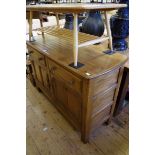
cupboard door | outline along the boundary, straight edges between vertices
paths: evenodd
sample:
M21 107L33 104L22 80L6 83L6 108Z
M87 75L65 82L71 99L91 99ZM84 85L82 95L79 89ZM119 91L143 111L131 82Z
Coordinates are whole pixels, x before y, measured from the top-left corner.
M35 80L39 81L41 84L42 80L40 70L40 68L38 64L33 60L31 60L33 72L34 74Z
M45 67L41 65L36 61L35 60L31 60L32 66L33 71L36 82L37 82L41 85L43 89L49 90L50 88L49 82L49 78L48 74L47 67Z
M69 87L62 81L55 78L54 83L55 81L55 86L54 90L56 99L63 107L68 113L72 118L72 119L76 121L81 122L81 96L75 91Z
M81 96L79 94L74 91L70 89L69 88L67 92L68 102L68 107L67 107L69 112L72 114L75 120L78 120L78 122L81 122L81 101L82 103Z
M56 100L62 105L60 106L64 106L62 107L67 108L68 104L67 106L68 102L67 95L67 90L63 82L62 81L55 78L54 79L54 92Z
M50 89L49 80L49 78L48 73L46 69L41 67L42 66L38 66L40 67L40 71L42 83L44 88L49 89Z

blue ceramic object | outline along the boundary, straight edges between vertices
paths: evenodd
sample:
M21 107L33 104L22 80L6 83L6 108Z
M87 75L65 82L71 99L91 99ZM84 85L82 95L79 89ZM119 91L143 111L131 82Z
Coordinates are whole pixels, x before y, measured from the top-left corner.
M104 32L104 25L103 20L99 11L90 11L87 16L85 20L83 20L81 30L82 32L97 36L102 36Z
M65 15L65 23L64 28L68 29L73 30L73 21L74 19L73 14L69 13ZM78 17L78 24L82 23L83 18L81 17L82 18Z
M119 51L123 51L127 49L127 41L126 43L125 38L129 36L129 0L120 0L120 3L124 3L128 5L128 7L119 9L116 14L117 15L113 15L110 20L112 34L113 40L113 46L114 50Z

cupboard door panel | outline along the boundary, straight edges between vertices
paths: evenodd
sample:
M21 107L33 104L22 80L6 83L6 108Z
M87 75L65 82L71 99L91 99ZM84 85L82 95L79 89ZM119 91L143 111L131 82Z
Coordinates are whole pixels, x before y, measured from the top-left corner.
M70 89L69 88L67 93L68 97L68 109L75 118L77 120L80 122L81 122L81 97L73 91Z
M66 104L68 104L67 101L68 103L67 98L67 89L65 87L64 83L62 81L55 79L54 78L54 83L55 91L54 89L55 93L55 96L57 100L58 100L60 104L66 108L67 108L68 105Z
M57 78L61 79L62 80L66 83L66 85L70 86L70 87L80 93L81 93L81 79L80 79L71 73L66 70L55 63L51 61L49 61L49 67L51 74Z
M41 73L40 72L40 68L38 64L33 61L32 60L32 64L34 72L35 79L39 81L41 84L42 82Z
M49 83L49 78L46 70L40 67L41 75L42 79L42 83L45 88L48 89L50 88Z

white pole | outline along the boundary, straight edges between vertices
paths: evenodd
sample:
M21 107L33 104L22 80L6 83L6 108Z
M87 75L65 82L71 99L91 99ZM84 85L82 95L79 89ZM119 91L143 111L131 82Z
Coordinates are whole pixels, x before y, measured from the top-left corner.
M74 59L74 66L76 67L77 66L78 54L78 15L76 12L74 15L74 27L73 31L74 35L73 33L74 37L73 35L74 39L73 37L73 45L74 43L73 47Z
M107 11L104 12L106 25L107 31L107 32L109 39L110 49L113 51L112 39L110 25L110 19L108 19L108 16Z

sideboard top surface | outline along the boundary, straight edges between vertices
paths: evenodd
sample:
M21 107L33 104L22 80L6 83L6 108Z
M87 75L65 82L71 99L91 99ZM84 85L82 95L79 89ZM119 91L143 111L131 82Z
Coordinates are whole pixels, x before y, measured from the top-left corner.
M113 10L125 7L127 7L127 5L125 4L116 4L112 3L102 4L93 3L95 4L85 4L75 3L77 4L73 3L75 4L45 4L31 5L27 5L26 7L26 11L49 11L63 13L80 13L92 10L101 10L99 11Z
M27 45L32 48L47 56L49 58L54 61L58 64L63 66L63 67L68 69L76 74L78 74L83 77L89 79L94 78L101 75L106 73L120 66L126 62L128 57L119 53L115 53L111 55L106 54L102 51L106 51L106 47L103 44L99 45L93 45L85 47L79 48L78 61L83 64L85 65L80 68L76 69L75 69L69 66L73 61L73 48L72 43L66 40L53 36L46 34L44 35L46 36L39 35L34 39L37 41L31 42L27 41Z

